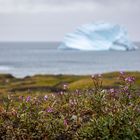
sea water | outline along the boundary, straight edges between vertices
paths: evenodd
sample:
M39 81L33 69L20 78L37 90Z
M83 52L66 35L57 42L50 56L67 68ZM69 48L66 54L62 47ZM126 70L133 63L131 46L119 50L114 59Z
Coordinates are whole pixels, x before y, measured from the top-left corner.
M1 42L0 45L0 73L8 73L13 75L17 77L24 77L29 75L42 74L61 74L88 75L98 73L110 72L115 71L140 71L140 49L139 49L135 51L88 51L66 50L61 50L57 49L60 43L58 42ZM137 46L140 46L140 43L137 43Z

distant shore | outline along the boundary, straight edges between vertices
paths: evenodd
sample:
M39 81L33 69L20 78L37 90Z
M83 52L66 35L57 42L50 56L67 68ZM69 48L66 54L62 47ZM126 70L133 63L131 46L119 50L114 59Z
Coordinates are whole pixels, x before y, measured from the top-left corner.
M27 76L23 78L17 78L13 76L10 74L0 74L0 93L9 93L7 92L16 93L22 93L33 92L46 93L59 92L63 90L63 85L66 84L67 84L70 91L81 90L90 89L93 87L93 83L91 77L91 75L42 75L40 74L32 76ZM117 87L118 85L117 76L118 78L119 72L111 72L113 73L108 73L102 74L103 80L103 86L104 88ZM139 87L140 87L140 72L126 72L127 75L134 76L136 79L136 86Z

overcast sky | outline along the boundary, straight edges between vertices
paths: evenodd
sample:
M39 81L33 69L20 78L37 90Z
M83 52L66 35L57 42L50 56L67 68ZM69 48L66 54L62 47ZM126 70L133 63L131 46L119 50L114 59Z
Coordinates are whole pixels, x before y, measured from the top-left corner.
M61 41L66 33L71 32L77 27L83 24L93 22L102 21L116 23L120 24L124 26L128 29L128 32L133 41L140 41L140 0L0 0L0 41Z

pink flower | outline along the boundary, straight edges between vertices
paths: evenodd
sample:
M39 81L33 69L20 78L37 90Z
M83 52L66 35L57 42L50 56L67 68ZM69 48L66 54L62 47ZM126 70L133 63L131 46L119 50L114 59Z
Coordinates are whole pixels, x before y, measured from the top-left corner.
M130 95L127 97L130 99L133 97Z
M64 125L67 126L68 124L67 120L65 118L64 120Z
M44 97L44 100L47 100L48 98L48 96L46 94Z
M64 90L68 89L68 85L66 84L64 84L63 87Z
M127 92L129 88L127 87L129 86L126 86L122 89L126 92Z
M114 93L116 91L113 89L114 88L110 89L109 90L110 93Z
M125 78L125 81L128 83L132 83L136 80L135 79L134 77L129 77Z
M52 113L53 112L53 108L49 107L47 110L48 113Z
M22 100L23 100L23 96L19 96L19 99Z
M96 79L102 78L102 75L100 74L95 74L90 77L95 80Z
M123 75L126 73L122 71L121 72L120 70L120 74Z
M53 94L50 95L54 98L55 98L55 95Z
M29 102L31 98L29 95L26 99L26 102Z
M60 94L61 95L63 95L65 93L61 91Z

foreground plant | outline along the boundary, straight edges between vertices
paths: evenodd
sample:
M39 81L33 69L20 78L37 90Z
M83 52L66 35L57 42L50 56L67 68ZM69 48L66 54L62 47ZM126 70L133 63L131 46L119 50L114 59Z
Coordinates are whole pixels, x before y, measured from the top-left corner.
M136 89L134 87L135 78L127 76L125 73L121 72L118 79L120 84L119 88L115 88L105 89L102 88L102 75L94 75L91 77L93 81L93 89L91 90L80 91L76 90L75 92L71 93L68 92L68 86L64 85L65 91L55 94L50 94L43 96L34 97L30 96L26 97L22 96L19 97L9 96L5 99L3 99L3 103L0 109L0 135L1 139L38 139L61 140L69 140L73 139L78 140L107 139L105 140L112 139L131 139L137 139L139 140L140 136L140 92Z

